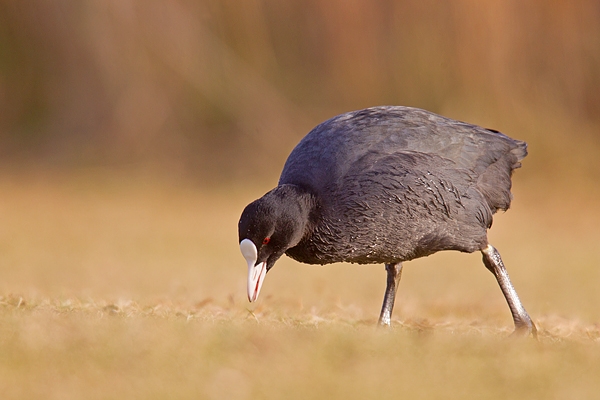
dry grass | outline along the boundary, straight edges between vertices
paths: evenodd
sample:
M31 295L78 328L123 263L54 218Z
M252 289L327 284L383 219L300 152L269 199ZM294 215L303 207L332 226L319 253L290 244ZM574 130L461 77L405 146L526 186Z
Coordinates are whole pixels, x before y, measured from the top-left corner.
M207 192L190 184L158 182L144 177L89 173L67 176L5 176L0 179L0 392L3 399L30 398L58 399L157 398L257 399L278 398L457 398L546 398L551 399L598 398L600 369L600 278L597 224L593 190L573 192L574 204L563 196L540 204L536 191L521 193L517 183L515 209L497 217L490 239L502 253L519 294L540 329L540 341L506 339L511 330L510 315L495 281L482 265L479 256L447 253L407 263L391 330L375 329L386 276L382 266L331 265L326 267L304 266L284 258L269 275L259 303L251 306L245 299L245 267L237 248L236 223L242 207L269 187L216 189Z

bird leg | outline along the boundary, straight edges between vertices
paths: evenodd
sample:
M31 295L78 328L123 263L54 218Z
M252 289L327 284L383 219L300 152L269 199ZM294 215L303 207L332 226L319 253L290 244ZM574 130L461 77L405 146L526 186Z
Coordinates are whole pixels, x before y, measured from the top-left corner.
M385 264L385 268L387 272L387 284L382 307L378 323L381 326L390 326L391 322L391 317L394 304L397 287L401 279L402 263L397 263L395 264Z
M510 280L507 272L499 253L492 245L488 244L487 247L481 250L484 264L488 270L492 272L496 278L511 311L515 326L515 331L512 335L526 336L530 334L537 339L537 329L522 304Z

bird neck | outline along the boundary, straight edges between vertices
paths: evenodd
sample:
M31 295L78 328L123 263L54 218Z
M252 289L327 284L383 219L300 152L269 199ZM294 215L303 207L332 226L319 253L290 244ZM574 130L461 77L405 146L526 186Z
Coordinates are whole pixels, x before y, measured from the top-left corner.
M317 202L315 196L308 190L296 185L288 184L283 184L272 190L269 194L280 206L280 213L278 217L278 224L280 228L291 233L289 240L290 247L294 246L299 243L302 238L311 232L316 222L317 216Z

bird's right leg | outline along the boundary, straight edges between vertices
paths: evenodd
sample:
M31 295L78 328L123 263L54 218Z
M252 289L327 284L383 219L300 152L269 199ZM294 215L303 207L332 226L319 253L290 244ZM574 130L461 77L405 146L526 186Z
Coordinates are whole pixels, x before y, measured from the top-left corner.
M509 306L510 310L512 314L515 326L515 335L527 335L531 334L535 338L537 338L537 331L535 325L523 306L510 280L507 272L499 253L492 245L488 244L487 247L481 250L484 264L488 270L492 272L496 278Z
M382 307L378 323L381 326L390 326L391 322L391 317L394 304L397 287L401 279L402 263L397 263L395 264L385 264L385 268L387 272L387 284Z

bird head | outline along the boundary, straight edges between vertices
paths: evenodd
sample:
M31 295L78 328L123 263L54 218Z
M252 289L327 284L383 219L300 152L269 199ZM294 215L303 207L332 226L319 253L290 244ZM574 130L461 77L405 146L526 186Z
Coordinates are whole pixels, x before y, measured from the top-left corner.
M266 274L286 251L300 242L308 222L308 211L307 202L302 200L303 194L291 185L284 185L276 188L266 194L261 198L249 204L243 211L239 221L238 227L240 250L248 265L248 298L250 302L256 301L260 292Z

